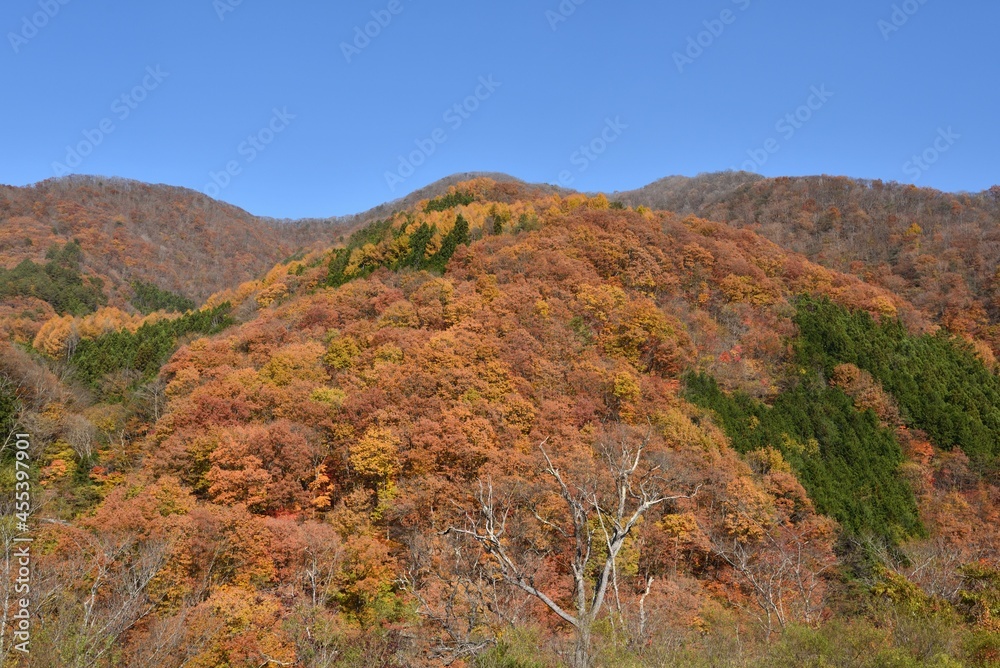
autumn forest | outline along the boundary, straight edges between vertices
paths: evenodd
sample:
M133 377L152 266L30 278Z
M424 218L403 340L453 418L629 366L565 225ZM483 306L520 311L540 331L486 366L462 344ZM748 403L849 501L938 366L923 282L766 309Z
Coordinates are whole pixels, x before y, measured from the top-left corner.
M455 177L356 217L296 221L263 219L188 190L94 177L55 179L25 188L0 186L0 666L129 668L418 668L997 667L1000 659L1000 189L961 194L841 177L766 178L731 172L665 180L629 193L585 194L496 175ZM25 536L31 539L30 601L17 588ZM16 649L21 609L32 617L30 662Z

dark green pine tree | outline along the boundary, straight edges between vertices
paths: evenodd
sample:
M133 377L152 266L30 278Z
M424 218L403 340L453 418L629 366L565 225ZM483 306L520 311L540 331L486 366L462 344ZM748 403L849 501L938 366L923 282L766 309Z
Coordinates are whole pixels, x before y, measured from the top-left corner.
M468 244L470 240L469 229L469 224L463 216L459 214L451 231L444 237L440 248L432 257L427 260L426 268L442 272L444 272L448 262L459 245Z
M435 229L425 223L421 223L415 232L411 235L409 244L410 248L410 252L403 261L401 266L408 267L419 268L424 262L424 256L426 251L426 247L433 237Z

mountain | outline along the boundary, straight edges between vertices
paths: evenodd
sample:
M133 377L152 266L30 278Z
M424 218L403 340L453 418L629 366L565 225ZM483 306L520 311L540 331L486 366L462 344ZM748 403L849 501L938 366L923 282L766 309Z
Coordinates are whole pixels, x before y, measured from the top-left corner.
M0 186L0 316L0 332L26 341L34 338L43 323L59 314L81 315L105 307L144 313L164 307L179 311L201 303L211 295L261 275L279 261L335 242L368 222L437 195L471 175L456 175L428 186L401 199L358 214L321 219L283 220L260 217L188 189L110 178L76 176L49 180L26 188ZM495 174L499 182L522 183L513 178Z
M309 245L323 236L319 231L275 224L189 190L122 180L87 177L73 177L46 181L28 188L0 187L0 218L4 237L0 241L0 263L9 269L25 259L40 261L50 247L78 239L83 252L83 272L103 278L113 301L121 301L132 280L152 282L163 288L200 300L230 284L246 280L261 273L302 246Z
M362 224L446 192L453 184L473 178L478 174L460 174L440 180L398 200L353 215L319 219L279 220L257 216L186 188L147 184L123 179L80 176L52 179L27 187L0 186L0 265L9 269L25 259L41 261L49 248L78 238L82 246L84 271L105 279L114 299L134 280L144 280L199 301L219 291L258 276L279 261L318 244L325 245ZM490 175L500 182L524 183L505 175ZM551 192L570 192L552 187Z
M1000 352L1000 223L1000 185L980 193L948 193L902 184L827 176L766 179L753 174L733 172L703 175L695 178L671 177L637 190L614 195L625 203L692 214L753 230L788 249L800 253L825 266L856 275L908 298L952 331L986 340L996 352Z
M18 520L32 532L31 666L740 666L994 666L1000 646L1000 384L987 335L991 320L961 329L926 279L906 273L907 245L866 251L862 235L888 234L889 216L920 215L920 252L940 251L939 268L966 282L977 305L988 297L959 229L971 234L982 251L993 232L991 195L943 195L826 177L785 181L727 174L659 182L647 192L584 195L495 175L452 178L355 218L294 223L263 220L189 192L126 183L47 183L53 201L24 189L4 191L5 208L33 214L5 218L58 250L8 267L0 283L19 291L0 316L12 342L0 344L0 430L5 436L0 498L15 499L19 460L30 472L33 514L21 521L14 500L5 505L5 563L14 564ZM95 251L143 238L165 245L164 264L197 241L207 259L256 236L283 240L286 254L235 280L212 274L215 294L187 292L182 278L125 296L132 279L156 282L155 265L138 262L126 273ZM150 204L116 228L96 221ZM153 236L153 216L185 232ZM873 222L858 230L854 201ZM15 662L14 650L0 642L0 661ZM24 316L30 298L48 305Z

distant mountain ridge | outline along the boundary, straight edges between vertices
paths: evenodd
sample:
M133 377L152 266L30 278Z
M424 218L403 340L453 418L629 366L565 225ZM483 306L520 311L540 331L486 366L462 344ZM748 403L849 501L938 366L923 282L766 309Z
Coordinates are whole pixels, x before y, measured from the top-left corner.
M751 227L777 243L839 270L853 273L911 298L941 315L977 303L994 323L1000 316L996 259L1000 254L1000 186L981 193L953 194L901 184L826 176L769 178L746 172L722 172L691 177L671 176L634 190L604 193L613 201ZM444 194L459 183L482 177L520 187L525 192L570 196L576 191L549 184L532 184L504 173L466 172L443 178L400 198L352 215L292 220L258 216L190 189L115 178L71 176L22 187L0 186L0 265L9 268L25 259L40 260L50 246L80 238L87 270L106 281L112 302L123 302L133 280L146 281L196 300L255 277L290 255L334 243L367 223ZM960 254L947 273L957 278L937 282L942 290L929 289L914 263L924 250L938 258L951 248ZM921 229L920 244L914 244L912 224Z
M633 191L615 194L615 198L627 204L667 210L749 228L790 251L799 252L822 265L857 276L905 297L954 333L988 341L994 351L1000 352L1000 185L979 193L951 193L899 183L828 176L765 178L741 172L702 175L694 178L670 177Z

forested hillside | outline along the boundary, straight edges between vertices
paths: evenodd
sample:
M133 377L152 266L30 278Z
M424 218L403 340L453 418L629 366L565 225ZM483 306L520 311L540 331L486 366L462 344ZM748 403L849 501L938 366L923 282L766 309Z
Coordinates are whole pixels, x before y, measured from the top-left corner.
M437 195L463 179L462 174L439 181L394 202L349 216L299 220L279 220L259 217L190 190L166 186L156 186L123 179L76 176L50 180L25 188L0 186L0 316L0 334L23 341L33 338L42 324L54 313L84 315L106 305L128 312L147 314L160 310L183 312L201 303L214 293L260 276L278 262L311 249L322 249L368 222ZM500 181L521 182L504 175L492 175Z
M280 241L288 255L258 258L210 296L185 289L184 266L167 285L148 274L112 274L117 259L94 259L114 235L61 212L47 253L18 255L0 274L8 311L0 313L0 426L32 433L34 571L31 666L246 667L250 666L539 668L560 667L1000 666L1000 391L984 275L997 204L986 195L954 197L963 211L926 213L925 192L893 191L899 216L922 210L920 241L888 239L871 257L853 256L857 213L847 205L832 228L792 234L777 199L767 208L758 189L778 184L729 174L726 196L684 195L705 216L640 205L639 195L591 196L482 177L439 187L341 235L316 224ZM953 290L969 292L954 312L938 303L960 293L930 294L901 258L940 251ZM1 454L0 494L13 500L16 482L9 438ZM888 194L866 184L858 209L878 221ZM271 234L230 212L247 235L225 243L263 242ZM779 200L796 210L800 189L826 205L824 197L790 180ZM0 666L23 666L2 623ZM14 510L5 507L6 565L13 563ZM738 200L755 206L740 225L728 224ZM967 328L956 325L972 304L984 310ZM957 241L958 228L979 230L971 247ZM102 280L128 287L127 303L118 299ZM190 209L191 225L217 226Z
M830 176L768 179L742 172L703 175L696 178L671 177L619 197L626 202L701 216L754 230L787 249L799 252L824 266L854 274L903 296L955 333L974 336L1000 353L1000 185L980 193L948 193L907 185Z
M105 280L112 301L122 293L122 302L128 298L130 281L141 280L200 301L235 281L248 280L317 238L273 225L240 210L191 191L120 180L91 177L72 177L51 180L26 188L0 187L0 266L12 267L25 259L39 261L51 247L77 241L82 249L86 272Z

